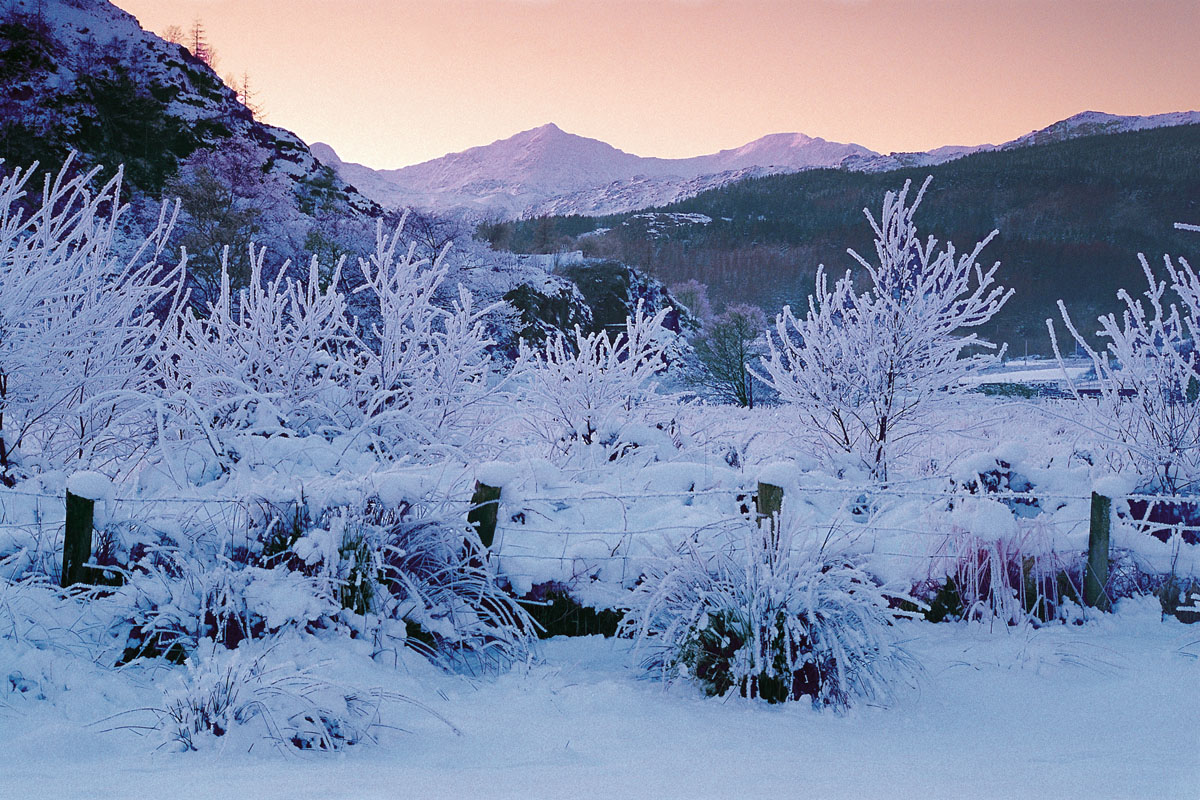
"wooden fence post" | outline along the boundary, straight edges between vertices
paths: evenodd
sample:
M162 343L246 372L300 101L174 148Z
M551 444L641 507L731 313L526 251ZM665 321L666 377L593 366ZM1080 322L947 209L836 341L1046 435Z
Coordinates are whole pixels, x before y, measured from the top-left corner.
M1109 568L1109 550L1111 515L1111 498L1093 492L1091 498L1091 512L1088 557L1084 581L1084 600L1086 605L1105 611L1111 610L1111 602L1106 592Z
M765 519L768 523L772 542L776 541L778 521L781 512L784 493L784 489L780 486L759 481L755 500L758 522L760 527Z
M61 585L65 588L78 583L92 583L91 576L87 574L85 566L91 557L94 507L94 500L76 495L68 490L66 494L66 508L65 531Z
M498 520L498 511L501 494L501 488L485 484L477 480L468 515L468 522L475 527L484 548L490 548L493 542Z

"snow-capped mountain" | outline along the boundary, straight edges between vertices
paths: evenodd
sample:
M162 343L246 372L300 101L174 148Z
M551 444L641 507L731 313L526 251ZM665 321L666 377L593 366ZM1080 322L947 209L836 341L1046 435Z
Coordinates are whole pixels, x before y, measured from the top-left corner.
M1175 112L1145 116L1123 116L1093 111L1084 111L1044 128L1036 130L1000 145L986 144L975 146L943 146L927 152L906 153L902 152L846 161L842 167L859 171L881 172L908 167L932 166L978 152L988 152L1048 144L1091 135L1110 134L1200 123L1200 112L1194 111Z
M861 145L836 143L795 133L770 135L743 146L708 155L679 159L647 158L630 154L598 140L567 133L551 123L493 143L400 169L376 171L361 165L343 162L327 144L313 144L313 153L366 195L386 206L410 205L442 211L456 210L513 217L550 213L610 213L677 199L747 176L752 171L776 172L838 166L847 158L875 155Z
M314 154L367 196L385 206L413 206L437 211L509 218L573 214L603 215L663 205L748 177L825 167L870 172L936 165L974 153L1039 145L1084 136L1200 123L1200 112L1191 111L1147 116L1123 116L1087 111L1000 145L944 146L925 152L879 154L860 145L834 142L798 133L770 134L740 147L680 160L634 156L598 140L570 134L551 123L492 143L401 169L379 170L341 160L330 146L319 142L311 147Z

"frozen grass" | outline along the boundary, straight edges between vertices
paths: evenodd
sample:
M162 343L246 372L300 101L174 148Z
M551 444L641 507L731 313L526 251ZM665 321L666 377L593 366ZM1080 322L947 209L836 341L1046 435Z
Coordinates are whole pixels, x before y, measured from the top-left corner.
M718 532L707 542L689 541L650 570L634 592L625 628L646 652L645 663L653 675L669 682L682 679L697 682L707 694L719 696L734 694L775 703L809 698L814 706L843 710L860 701L883 702L912 677L915 665L907 652L895 643L893 616L887 599L867 576L844 558L796 539L794 526L774 518L757 526L747 521Z

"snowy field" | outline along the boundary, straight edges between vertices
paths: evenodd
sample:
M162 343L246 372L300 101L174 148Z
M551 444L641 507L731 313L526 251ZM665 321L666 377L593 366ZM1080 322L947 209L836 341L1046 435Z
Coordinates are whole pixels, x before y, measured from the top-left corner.
M843 717L799 704L772 708L738 698L706 698L682 684L668 690L641 677L626 641L593 637L548 639L539 649L537 664L490 678L449 677L410 656L399 669L353 657L344 642L280 644L322 665L318 674L404 694L443 716L458 732L416 707L390 706L377 745L338 754L305 754L259 742L251 753L235 742L190 755L154 749L155 742L128 729L102 730L146 721L134 715L107 721L101 718L124 708L157 703L158 686L179 680L166 669L144 669L136 680L118 681L82 661L48 657L50 704L9 693L0 708L0 795L7 797L329 798L442 797L782 797L1196 798L1200 784L1200 631L1172 620L1162 621L1155 599L1123 601L1115 614L1077 626L1009 627L975 624L904 623L903 635L925 671L891 708L859 707Z
M1200 615L1200 279L1183 260L1170 278L1188 313L1165 312L1158 282L1123 316L1098 320L1112 358L1098 354L1063 320L1095 371L1090 393L1024 399L963 392L999 359L964 331L985 324L1011 296L967 253L958 258L916 235L906 189L886 195L870 292L821 278L804 317L783 309L756 365L780 402L751 411L669 390L688 360L688 341L667 324L674 308L634 302L620 330L529 330L503 355L492 337L515 318L453 286L448 263L427 264L381 227L352 297L314 261L305 275L267 269L257 250L242 291L223 267L217 300L198 311L185 305L184 267L110 259L118 216L100 214L82 176L50 191L34 220L0 230L0 662L0 795L7 797L699 797L782 796L1185 797L1200 795L1200 630L1180 622ZM619 638L538 639L563 607L620 632ZM24 178L0 179L0 208L16 206Z

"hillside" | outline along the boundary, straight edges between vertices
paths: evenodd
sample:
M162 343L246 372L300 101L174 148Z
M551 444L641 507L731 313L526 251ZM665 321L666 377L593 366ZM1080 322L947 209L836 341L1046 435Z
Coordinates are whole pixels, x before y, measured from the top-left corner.
M386 207L408 206L475 219L508 219L555 215L605 215L670 204L745 178L826 168L863 172L880 172L941 164L973 153L1015 149L1091 135L1200 123L1200 112L1181 112L1148 116L1123 116L1086 111L1000 145L942 146L925 152L880 154L856 144L844 144L798 133L772 133L744 145L702 156L672 159L639 157L622 151L607 143L565 132L552 123L495 142L400 169L381 170L343 161L329 144L314 143L312 153L367 196Z
M59 165L70 150L78 151L82 164L124 165L128 187L156 197L182 161L199 148L243 142L267 149L270 156L264 171L282 175L298 186L322 182L355 214L377 214L373 203L328 172L293 132L261 123L206 63L194 56L183 45L169 43L140 28L135 18L104 0L51 1L15 0L0 15L0 155L10 165L25 165L37 160L45 166Z
M125 218L132 241L157 221L160 204L182 197L182 207L170 249L186 247L192 302L201 307L217 291L222 253L228 248L233 281L243 280L249 243L267 247L272 265L290 258L297 269L316 255L327 270L342 256L350 257L342 276L351 287L361 280L355 258L374 251L377 219L393 226L400 217L374 203L321 162L293 132L261 123L209 66L180 44L170 43L141 28L136 19L105 0L15 0L0 12L0 171L39 163L41 171L58 169L73 151L75 170L103 166L102 179L124 164L124 197L132 206ZM597 316L571 279L550 273L548 264L488 250L451 222L420 214L409 221L405 234L417 244L419 257L433 258L452 241L445 303L453 302L460 282L485 304L511 298L520 300L514 319L497 315L492 333L504 355L515 354L517 331L534 336L579 322L589 327ZM669 302L659 287L623 268L624 283L636 289L614 298L618 304Z
M523 252L581 247L587 252L619 258L646 269L669 284L693 278L708 284L713 297L725 302L746 299L771 311L807 296L818 263L839 271L852 265L846 247L869 253L871 235L861 209L877 209L885 191L933 174L933 184L916 221L924 231L967 248L996 227L1001 233L984 253L987 262L1002 261L1001 278L1018 294L986 332L1009 343L1014 353L1047 351L1044 320L1057 315L1055 304L1061 297L1082 320L1112 306L1118 287L1139 290L1144 281L1135 254L1143 251L1155 262L1165 253L1194 254L1195 242L1172 228L1172 222L1200 220L1200 124L1089 136L998 151L975 153L944 164L876 173L819 170L747 179L653 211L656 216L556 217L485 227L482 233L494 243ZM660 216L667 213L703 215L696 218Z
M836 166L851 158L864 159L878 154L858 145L836 143L798 133L772 134L739 147L697 157L673 159L642 157L627 153L601 141L569 133L550 123L492 143L401 169L380 170L342 161L330 146L319 142L312 147L320 159L382 205L415 207L474 216L508 218L597 209L606 213L675 200L747 175Z

